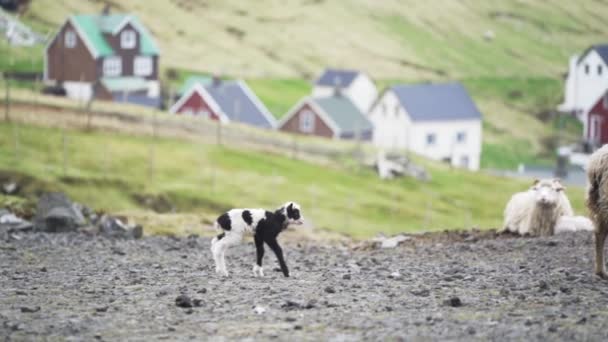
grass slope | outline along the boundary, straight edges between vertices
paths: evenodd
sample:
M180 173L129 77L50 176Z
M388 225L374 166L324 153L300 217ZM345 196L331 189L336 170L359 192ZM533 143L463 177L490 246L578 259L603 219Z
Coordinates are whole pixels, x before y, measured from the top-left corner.
M438 78L502 77L555 76L563 72L569 55L580 51L589 45L604 40L608 31L604 19L608 14L607 3L592 0L570 1L557 0L541 1L520 1L516 0L494 1L469 0L457 1L431 0L427 1L369 0L332 1L324 0L298 0L285 3L272 0L260 0L253 9L249 3L238 0L211 1L179 0L132 0L112 3L117 11L136 13L155 35L163 52L163 65L209 72L222 71L227 74L261 78L276 77L311 76L327 65L360 68L379 78L421 79ZM35 0L24 19L43 32L54 29L71 13L98 13L104 5L97 1L63 0ZM485 40L483 36L488 30L494 33L494 40Z
M324 167L267 153L244 151L171 139L161 139L155 143L149 138L97 132L66 131L67 140L63 145L62 130L0 123L0 169L31 176L50 187L65 191L77 200L97 208L115 211L143 212L144 208L137 196L161 196L170 200L180 212L200 213L207 221L226 208L247 206L273 208L287 200L296 200L302 204L306 215L317 227L356 237L369 237L379 232L390 233L461 228L476 226L483 228L496 227L500 225L504 205L512 193L527 187L526 183L487 175L454 170L440 164L424 162L433 178L429 183L420 183L410 179L379 181L371 170L353 170L337 164ZM569 190L574 207L582 209L582 190L574 188ZM169 220L163 230L172 231L177 223ZM155 150L153 164L149 164L151 152ZM18 147L15 155L15 137L18 137ZM62 168L66 155L65 174Z

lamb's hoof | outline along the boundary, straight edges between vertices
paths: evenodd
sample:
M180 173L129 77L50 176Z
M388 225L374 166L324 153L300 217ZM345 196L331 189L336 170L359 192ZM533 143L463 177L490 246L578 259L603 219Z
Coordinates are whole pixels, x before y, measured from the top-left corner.
M596 275L602 279L604 280L608 280L608 274L604 271L599 271L601 272L596 272Z
M263 267L259 266L256 264L254 264L253 269L253 273L255 277L264 277Z

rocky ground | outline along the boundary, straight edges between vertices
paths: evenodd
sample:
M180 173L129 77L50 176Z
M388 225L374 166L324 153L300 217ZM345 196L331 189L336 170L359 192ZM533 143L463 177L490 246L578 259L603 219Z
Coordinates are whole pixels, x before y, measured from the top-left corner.
M267 252L265 278L253 278L251 269L255 249L250 241L233 249L228 257L230 278L215 276L207 238L148 237L138 240L127 240L73 233L21 233L9 234L0 244L0 336L9 340L69 339L86 340L210 339L345 340L427 339L436 340L608 340L608 283L592 275L592 235L588 233L565 234L549 238L516 238L488 233L470 234L439 234L408 240L396 248L384 249L363 245L358 247L318 246L311 243L285 243L284 250L294 277L286 278L272 268L276 265L274 256Z

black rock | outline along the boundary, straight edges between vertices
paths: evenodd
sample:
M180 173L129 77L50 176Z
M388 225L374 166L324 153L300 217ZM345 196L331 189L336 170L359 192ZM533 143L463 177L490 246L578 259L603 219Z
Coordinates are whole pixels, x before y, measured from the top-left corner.
M350 274L347 274L343 275L342 279L346 280L350 280L351 279L351 275Z
M203 294L207 293L207 289L206 288L202 288L198 290L197 293L202 294Z
M336 292L334 288L329 286L327 287L323 290L327 293L331 293L332 294Z
M36 230L48 232L62 232L73 231L86 224L86 220L80 211L76 209L74 204L62 193L44 193L39 200L37 206L36 216L34 222L34 226Z
M34 307L21 307L20 310L23 313L34 313L40 311L40 306L36 306Z
M413 294L413 295L421 297L427 297L430 295L430 291L427 289L420 289L418 290L413 290L409 292Z
M445 301L444 302L445 305L453 307L460 307L462 306L462 302L460 298L455 296L450 298Z
M301 330L304 328L300 325L295 325L294 328L294 330Z
M106 311L110 308L107 306L101 306L103 307L99 307L95 308L95 311L98 312L108 312Z
M546 281L542 280L538 283L538 287L540 291L544 291L548 289L549 287Z
M186 295L179 295L175 300L175 302L176 306L184 308L192 308L193 306L192 300Z

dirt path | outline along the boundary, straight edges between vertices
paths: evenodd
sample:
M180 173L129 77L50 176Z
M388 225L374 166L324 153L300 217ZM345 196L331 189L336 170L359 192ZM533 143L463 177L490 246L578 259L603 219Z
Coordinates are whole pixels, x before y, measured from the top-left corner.
M275 265L274 256L267 252L265 278L254 278L250 272L255 248L249 243L234 248L228 258L230 278L222 279L213 274L208 239L152 237L133 241L119 241L74 234L51 235L30 233L0 241L0 337L17 340L30 339L131 340L240 339L246 338L288 340L374 340L397 339L468 340L473 339L512 340L608 340L608 283L592 276L592 235L588 233L568 234L550 238L474 238L459 242L452 239L415 239L395 249L355 249L340 247L289 244L284 247L287 260L295 276L287 279L271 269ZM184 293L199 306L184 308L176 306L175 298Z

